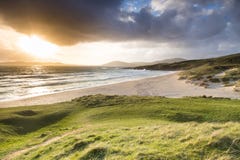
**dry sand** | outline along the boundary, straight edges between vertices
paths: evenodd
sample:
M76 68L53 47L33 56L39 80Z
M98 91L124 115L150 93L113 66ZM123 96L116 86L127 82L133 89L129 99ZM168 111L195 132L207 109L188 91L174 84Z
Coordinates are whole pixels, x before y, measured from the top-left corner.
M19 100L11 101L0 102L0 108L9 107L24 106L46 104L50 104L60 102L69 101L75 98L86 95L100 94L111 95L129 95L152 96L163 96L175 98L187 96L200 96L204 95L216 97L240 98L240 93L234 92L232 87L205 88L201 87L188 83L183 80L178 80L178 75L175 73L170 75L162 76L152 78L148 78L140 80L131 81L108 85L98 87L69 91L47 95L40 96L29 98Z

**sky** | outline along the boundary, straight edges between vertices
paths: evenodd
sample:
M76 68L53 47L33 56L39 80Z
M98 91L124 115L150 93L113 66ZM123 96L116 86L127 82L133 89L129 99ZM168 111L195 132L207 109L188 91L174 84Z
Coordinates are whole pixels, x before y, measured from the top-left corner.
M131 62L140 61L153 61L171 58L184 58L189 59L215 57L232 53L238 53L240 49L240 0L123 0L28 0L0 0L0 62L11 61L55 61L65 63L88 65L97 65L116 60Z

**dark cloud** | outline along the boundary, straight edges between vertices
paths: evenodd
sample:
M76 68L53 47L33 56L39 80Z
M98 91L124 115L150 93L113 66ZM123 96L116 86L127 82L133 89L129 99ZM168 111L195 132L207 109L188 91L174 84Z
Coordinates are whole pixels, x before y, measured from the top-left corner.
M79 41L84 41L100 39L99 34L110 28L108 21L112 22L115 17L115 15L120 5L121 0L54 0L0 0L0 13L4 19L6 23L14 28L18 31L31 34L32 33L39 33L46 36L49 39L59 44L73 44Z
M237 0L181 0L177 1L171 0L163 1L159 10L157 6L151 6L151 4L142 8L137 12L121 8L125 0L0 0L0 14L6 23L18 31L25 33L37 33L43 35L49 40L58 44L65 45L71 45L81 41L87 41L110 40L114 41L137 40L168 41L168 42L181 40L187 43L194 41L198 42L203 39L208 39L225 33L227 28L227 24L231 23L234 32L240 35L240 10L239 12L240 2Z

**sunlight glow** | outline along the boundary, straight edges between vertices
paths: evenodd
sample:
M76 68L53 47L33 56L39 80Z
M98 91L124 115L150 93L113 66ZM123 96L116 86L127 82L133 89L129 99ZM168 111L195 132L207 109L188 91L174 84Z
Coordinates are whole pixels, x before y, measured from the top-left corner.
M17 46L20 47L21 50L33 56L38 58L45 59L53 57L55 53L59 50L59 47L56 45L46 41L43 39L35 35L31 35L33 36L23 36L18 39Z

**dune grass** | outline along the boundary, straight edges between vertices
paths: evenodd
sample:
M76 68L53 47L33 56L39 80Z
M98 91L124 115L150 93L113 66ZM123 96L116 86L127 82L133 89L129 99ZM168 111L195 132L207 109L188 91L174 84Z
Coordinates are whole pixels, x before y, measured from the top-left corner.
M37 147L13 158L16 159L76 159L82 160L93 159L140 159L203 159L240 159L240 101L217 98L193 98L189 97L178 99L173 99L161 97L113 96L96 95L82 97L69 102L50 105L0 109L0 159L10 154L22 149L41 144L58 136L62 136L58 140L43 146Z
M239 86L240 77L239 72L240 74L240 69L239 65L238 67L233 66L232 68L228 66L229 67L223 66L222 67L218 66L204 65L199 67L181 72L179 75L179 79L183 79L191 81L194 84L202 86L207 88L208 87L212 84L215 83L217 83L223 86L233 86L234 90L235 91L239 92L240 91Z
M161 64L163 63L148 66L144 66L136 67L136 69L162 70L170 71L182 71L179 75L179 79L183 79L187 80L192 83L206 88L210 86L211 86L212 83L217 83L224 86L234 86L234 91L240 91L239 85L240 77L239 75L240 71L240 53L236 53L238 54L234 54L215 58L203 59L194 60L190 60L178 62L167 64ZM218 76L218 74L223 74L222 76Z

